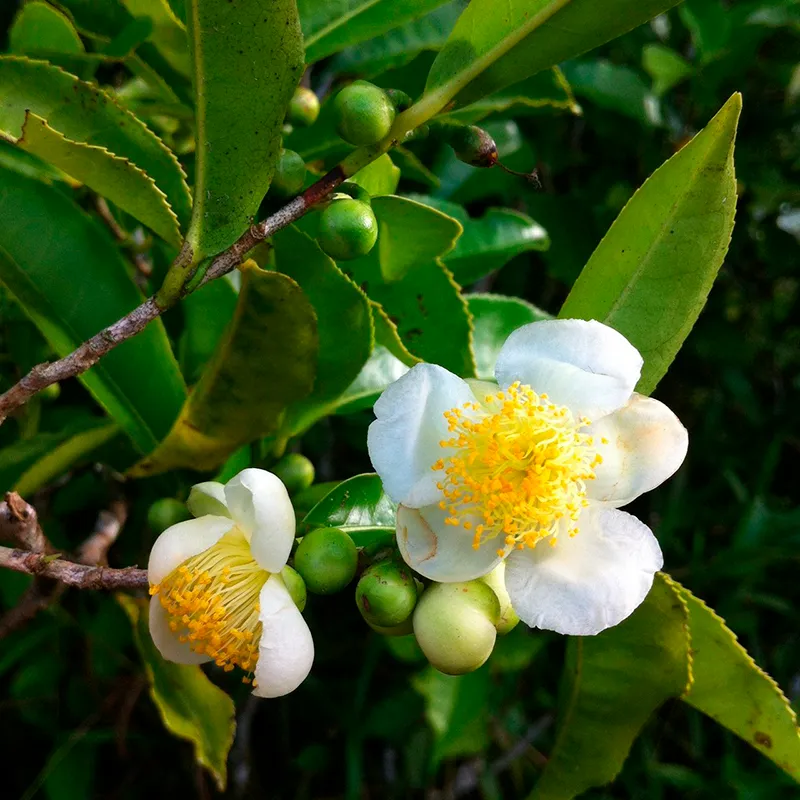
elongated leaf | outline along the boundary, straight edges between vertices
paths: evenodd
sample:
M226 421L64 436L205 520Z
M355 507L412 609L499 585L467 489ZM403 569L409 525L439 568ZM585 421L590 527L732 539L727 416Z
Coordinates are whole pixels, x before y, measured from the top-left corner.
M633 742L650 715L667 699L681 694L690 681L688 616L685 605L666 579L659 574L645 602L626 620L594 637L570 637L568 646L564 692L565 704L561 709L561 720L555 744L543 773L530 795L530 800L569 800L587 789L609 783L618 774Z
M182 170L174 154L135 116L118 105L111 95L45 62L0 55L0 130L16 138L21 136L26 110L46 120L52 128L73 141L103 147L116 156L127 159L149 176L165 195L182 225L188 222L190 211L190 198Z
M678 53L674 50L661 44L649 44L642 49L642 66L651 77L653 82L653 90L656 95L661 96L690 76L694 71L693 67Z
M687 604L691 636L693 682L684 700L736 734L778 765L796 780L800 781L800 735L794 710L776 682L757 665L722 619L701 600L675 581L670 583Z
M357 545L362 546L376 541L394 536L396 524L396 506L384 492L380 479L373 473L355 476L339 484L316 504L305 516L302 523L304 532L317 527L337 527L349 533Z
M367 297L308 236L292 226L278 233L274 238L277 268L300 285L310 300L316 312L319 341L314 387L309 396L292 406L287 415L285 429L293 435L306 428L335 405L339 396L357 376L369 357L373 344L372 321Z
M28 113L23 128L23 134L17 143L21 148L42 158L113 202L149 227L167 241L176 246L180 245L181 240L178 221L164 194L150 177L128 160L114 155L104 147L72 141L50 127L45 120L35 114Z
M735 216L736 188L733 159L734 142L742 97L735 93L701 133L662 166L642 186L624 208L582 271L558 316L565 318L597 319L621 331L639 350L646 361L636 390L649 395L666 372L701 311L727 251Z
M184 665L166 661L155 646L149 634L147 602L118 594L118 599L133 625L135 641L140 654L148 681L150 695L167 730L175 736L190 741L194 748L195 760L211 773L220 791L224 791L227 783L227 756L233 742L235 726L235 709L232 699L214 684L197 665Z
M447 0L338 0L334 2L327 0L297 0L304 35L307 63L311 64L346 47L382 34L396 27L424 15L443 4Z
M37 1L28 3L22 7L14 20L9 32L9 50L14 53L25 54L47 52L77 54L84 53L84 46L77 32L70 21L63 13L46 3Z
M244 444L277 431L285 408L309 393L313 384L317 350L317 332L313 309L298 285L285 275L261 270L253 261L247 261L241 268L243 278L236 311L219 346L182 410L170 433L157 449L130 471L136 478L180 467L201 470L211 470L221 465L232 452Z
M89 337L134 309L143 298L131 279L120 254L104 227L84 214L61 192L35 180L4 169L0 174L0 278L60 357L68 354ZM113 350L79 378L143 454L149 451L165 436L177 416L185 395L185 388L160 319L149 324L143 332Z
M25 176L35 178L49 185L56 183L62 183L72 186L79 186L80 182L76 181L38 157L25 152L15 145L3 138L0 138L0 167L17 172Z
M345 414L371 407L388 385L401 377L408 371L409 367L397 358L385 347L381 345L376 345L370 357L363 367L354 381L340 396L336 403L336 412Z
M549 314L519 298L488 294L469 294L467 298L469 310L473 318L473 347L476 363L476 376L483 380L494 380L494 371L497 357L505 341L512 332L525 324L551 318Z
M499 6L495 0L473 0L461 16L448 41L431 68L425 91L428 105L434 114L452 100L458 108L591 49L634 28L676 4L676 0L606 0L602 5L592 0L519 0Z
M187 34L185 26L174 14L167 0L122 0L123 4L133 17L139 19L148 19L152 24L152 32L149 39L160 52L170 66L181 74L187 77L191 75L191 61L189 57Z
M295 0L272 0L266 8L263 0L243 0L233 3L210 0L190 0L187 4L196 96L197 155L194 214L187 239L193 247L195 263L226 248L240 236L251 222L270 185L281 146L281 130L289 100L301 77L303 65L302 39Z

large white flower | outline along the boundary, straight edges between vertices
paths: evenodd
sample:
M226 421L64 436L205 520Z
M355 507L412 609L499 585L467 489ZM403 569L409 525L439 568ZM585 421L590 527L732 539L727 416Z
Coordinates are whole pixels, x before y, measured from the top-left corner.
M644 600L663 561L659 545L647 525L617 509L662 483L678 469L687 452L687 431L663 403L633 392L643 366L639 352L618 332L596 321L553 320L529 324L512 333L501 349L495 369L497 384L463 380L437 365L419 364L385 390L375 406L376 421L369 427L369 454L388 494L398 503L397 538L401 554L412 569L438 582L465 581L480 577L506 558L505 582L515 611L528 625L574 635L593 635L622 621Z
M264 697L277 697L293 691L309 674L314 654L313 642L307 625L280 576L290 554L295 535L295 515L284 484L273 474L259 469L245 469L224 485L208 481L193 488L188 505L198 518L173 525L159 536L151 551L147 574L151 585L150 630L154 642L165 659L186 665L213 661L228 671L237 666L253 676L253 694Z

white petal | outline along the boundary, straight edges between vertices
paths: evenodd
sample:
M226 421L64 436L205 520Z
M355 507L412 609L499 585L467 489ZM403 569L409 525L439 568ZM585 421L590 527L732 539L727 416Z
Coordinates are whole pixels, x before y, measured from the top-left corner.
M150 633L154 643L161 654L166 660L181 664L200 664L210 661L210 657L194 652L187 642L180 642L177 635L170 630L167 615L157 596L153 596L150 601L149 612L149 625Z
M219 516L230 516L227 508L223 484L215 481L208 481L196 484L191 489L186 505L192 515L198 517L209 514Z
M621 622L639 606L651 588L655 572L662 568L663 560L658 543L649 528L635 517L621 511L590 506L579 518L580 531L574 538L562 534L553 548L545 540L533 549L516 550L506 560L505 581L514 609L522 620L530 626L570 635L594 635Z
M288 493L284 485L276 475L262 469L248 468L239 473L225 485L225 497L230 514L248 538L254 559L264 569L273 573L280 572L287 562L295 537L295 515Z
M438 502L442 495L435 485L442 475L431 470L432 465L447 454L438 442L453 436L448 431L448 424L443 415L445 411L475 400L474 395L465 381L439 366L419 363L385 390L374 406L376 420L370 425L368 433L368 449L373 466L383 482L387 494L396 502L417 508Z
M688 445L688 433L673 412L661 402L635 393L628 405L601 419L590 428L604 462L596 468L596 478L587 482L587 496L616 507L626 505L640 495L657 487L677 471L686 456ZM607 438L609 445L600 444L602 438Z
M259 648L259 657L255 672L256 686L253 693L261 697L278 697L289 693L299 686L309 674L314 656L314 646L309 628L278 575L273 575L266 582L260 594L260 619L262 623L262 632Z
M229 518L207 515L202 517L178 523L166 529L156 540L151 551L148 566L148 579L151 584L158 584L184 561L204 551L213 545L234 526L234 522Z
M495 372L499 385L506 387L516 381L529 385L538 394L546 393L554 403L566 406L576 414L596 419L621 407L626 404L640 376L643 360L636 349L622 334L597 321L569 320L546 320L528 324L514 331L505 342L499 354Z
M449 514L435 505L414 509L400 505L397 514L397 542L402 557L411 568L422 575L438 582L457 582L468 581L482 576L491 571L502 559L496 552L503 543L502 537L484 542L477 550L473 548L473 530L481 520L477 518L463 517L474 525L471 531L459 526L444 525L444 520Z

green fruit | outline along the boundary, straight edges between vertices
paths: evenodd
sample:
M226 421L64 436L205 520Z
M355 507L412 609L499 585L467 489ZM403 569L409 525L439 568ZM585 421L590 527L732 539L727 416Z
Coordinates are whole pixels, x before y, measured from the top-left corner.
M377 220L370 207L364 202L347 198L335 199L322 213L319 221L318 242L321 249L334 260L341 261L357 258L366 255L372 248L377 240L378 232Z
M48 401L55 401L61 395L61 388L60 383L56 382L47 386L39 393L43 400Z
M358 551L352 539L344 532L336 528L320 528L312 531L304 537L298 546L294 560L294 567L303 579L310 592L323 595L332 594L341 590L355 578L358 559Z
M313 483L315 475L315 468L309 459L298 453L289 453L282 457L276 464L271 467L271 471L281 480L290 494L296 494L309 488Z
M293 124L306 127L312 125L316 120L319 114L320 108L319 100L316 94L311 90L305 87L298 87L295 92L290 102L287 116L287 120Z
M362 616L369 625L381 629L394 628L401 625L408 620L414 610L417 600L417 588L411 569L394 561L383 561L372 565L362 575L357 585L355 595L356 604ZM382 634L388 631L379 630Z
M459 160L476 167L492 167L498 162L498 154L496 144L493 138L484 130L475 125L455 128L449 138L455 154Z
M295 151L283 149L274 173L270 189L277 195L288 196L297 194L303 187L306 175L306 168L303 160Z
M333 102L337 134L347 142L356 146L367 146L379 142L390 132L396 115L395 107L384 90L372 84L362 81L357 81L341 90Z
M173 498L163 498L153 503L148 510L147 519L148 524L153 531L159 534L168 528L178 523L188 520L191 516L185 504Z

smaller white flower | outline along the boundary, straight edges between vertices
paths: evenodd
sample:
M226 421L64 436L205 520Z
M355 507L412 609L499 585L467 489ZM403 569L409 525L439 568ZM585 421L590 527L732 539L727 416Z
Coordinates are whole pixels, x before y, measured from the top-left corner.
M397 538L401 555L414 570L437 582L466 582L489 572L505 558L505 584L515 611L528 625L574 635L592 635L621 622L644 600L663 561L659 545L648 527L632 516L616 509L663 482L678 469L687 452L688 432L664 404L633 392L643 366L640 354L620 333L596 321L553 320L529 324L513 332L500 351L495 371L497 384L463 380L436 365L420 364L389 386L378 400L368 438L370 457L389 495L398 503Z
M277 697L293 691L308 676L314 656L313 640L307 625L279 575L287 562L295 537L295 516L287 491L276 475L260 469L245 469L224 485L210 481L194 486L189 503L190 510L203 516L171 526L158 537L151 551L147 574L151 585L150 630L154 642L165 659L186 665L213 661L227 671L239 666L249 675L242 680L253 683L253 693L262 697Z

